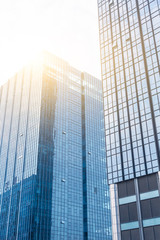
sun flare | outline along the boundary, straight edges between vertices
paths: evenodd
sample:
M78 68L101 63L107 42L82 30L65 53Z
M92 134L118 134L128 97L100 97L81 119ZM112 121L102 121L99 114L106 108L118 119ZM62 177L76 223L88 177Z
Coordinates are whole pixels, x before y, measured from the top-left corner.
M97 5L95 0L94 5L92 0L75 1L71 0L67 1L52 0L27 0L19 1L21 0L11 1L7 0L0 3L0 64L1 68L0 85L10 77L29 61L33 59L37 54L43 50L46 50L64 59L77 68L83 71L86 71L99 78L100 78L100 66L99 47Z

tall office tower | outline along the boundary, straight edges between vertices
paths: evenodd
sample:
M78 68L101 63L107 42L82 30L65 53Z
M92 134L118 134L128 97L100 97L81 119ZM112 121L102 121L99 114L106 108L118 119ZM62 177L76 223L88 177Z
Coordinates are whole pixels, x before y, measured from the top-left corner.
M160 135L160 0L98 0L100 44L104 103L105 119L107 164L108 172L108 179L110 186L112 219L113 239L132 240L156 240L160 239Z
M99 80L86 73L82 73L71 66L66 62L46 52L33 65L29 65L18 73L3 86L1 87L0 102L0 223L0 240L9 240L13 239L22 240L102 240L111 239L111 228L109 191L107 183L106 167L103 109L101 83Z

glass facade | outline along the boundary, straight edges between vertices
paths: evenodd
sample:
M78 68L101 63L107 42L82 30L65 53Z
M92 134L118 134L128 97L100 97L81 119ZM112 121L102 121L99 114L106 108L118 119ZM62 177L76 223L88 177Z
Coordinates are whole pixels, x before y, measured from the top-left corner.
M120 222L121 236L122 240L133 239L133 235L137 239L149 239L158 240L160 231L160 212L159 208L160 204L160 191L159 193L160 182L158 174L151 174L140 178L132 180L122 182L118 184L117 183L119 204Z
M36 239L75 240L111 239L111 229L109 189L107 182L106 165L103 110L101 82L95 78L86 73L82 73L71 66L66 62L46 52L45 51L36 63L27 66L1 87L0 92L0 206L0 240L23 239Z
M83 138L82 136L83 162L83 187L84 221L84 239L106 239L106 236L108 240L112 239L111 234L110 205L110 200L107 182L106 161L105 145L104 128L103 106L102 99L102 90L101 81L97 79L86 73L82 73L82 130ZM105 216L103 215L105 212Z
M106 140L108 171L108 175L109 183L113 183L138 177L155 172L159 171L160 149L160 76L160 17L159 12L160 6L160 2L156 0L130 1L118 1L114 0L110 1L106 1L98 0L99 16L99 25L101 49L102 76L103 86L105 118Z
M150 191L145 191L143 196L139 191L139 182L143 176L156 176L159 185L159 179L158 174L160 162L160 23L160 0L98 0L99 27L101 58L105 120L106 147L108 179L111 189L114 202L112 209L112 222L116 230L116 234L113 239L157 239L157 233L160 226L156 225L155 230L150 226L147 230L142 214L142 199L151 196ZM122 181L123 186L121 190L125 189L131 180L135 190L134 193L120 197L118 189ZM159 198L159 187L155 189L158 200ZM126 219L123 219L124 214L123 210L126 210L125 215ZM136 198L136 203L131 201ZM151 220L155 216L150 216ZM135 228L139 225L139 230ZM147 202L152 200L143 200Z

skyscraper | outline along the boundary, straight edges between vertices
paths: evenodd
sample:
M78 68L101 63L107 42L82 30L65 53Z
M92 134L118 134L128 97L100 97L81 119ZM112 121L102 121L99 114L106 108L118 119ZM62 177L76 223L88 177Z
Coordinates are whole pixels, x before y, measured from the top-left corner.
M125 240L136 239L155 240L160 238L160 137L160 0L128 0L124 1L114 0L98 0L100 45L104 102L105 120L106 144L108 179L110 186L112 219L113 239L120 239Z
M101 81L86 73L81 72L72 67L66 62L46 52L41 55L39 60L27 66L19 72L2 87L0 93L0 214L0 240L9 239L62 240L78 240L111 239L111 230L110 207L109 192L107 182L105 148L104 126L102 96Z

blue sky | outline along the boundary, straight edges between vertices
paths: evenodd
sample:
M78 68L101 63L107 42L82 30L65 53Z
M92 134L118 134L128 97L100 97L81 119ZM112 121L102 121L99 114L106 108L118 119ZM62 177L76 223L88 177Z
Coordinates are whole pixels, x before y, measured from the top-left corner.
M100 68L99 45L98 27L97 4L97 0L13 0L0 0L0 78L0 85L4 82L33 57L42 50L45 49L66 60L72 65L79 69L79 70L86 71L100 78Z

